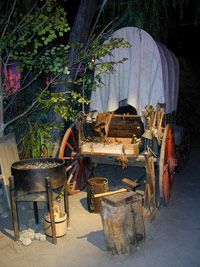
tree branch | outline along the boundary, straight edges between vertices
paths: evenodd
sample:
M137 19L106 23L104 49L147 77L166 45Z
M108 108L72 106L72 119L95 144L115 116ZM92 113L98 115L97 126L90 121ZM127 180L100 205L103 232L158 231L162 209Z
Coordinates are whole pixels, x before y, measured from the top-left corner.
M11 17L14 11L16 4L16 0L14 0L14 2L12 6L11 11L8 17L8 19L5 26L1 36L1 38L3 38L5 34L7 29L10 22Z
M32 111L32 110L36 105L37 103L38 105L38 101L37 100L33 102L30 107L27 108L27 110L17 116L9 121L10 122L5 123L4 128L4 130L11 124L20 119L26 116L27 114L28 116L28 113ZM52 78L49 84L41 91L40 95L42 95L49 87L61 74L57 74L54 78Z

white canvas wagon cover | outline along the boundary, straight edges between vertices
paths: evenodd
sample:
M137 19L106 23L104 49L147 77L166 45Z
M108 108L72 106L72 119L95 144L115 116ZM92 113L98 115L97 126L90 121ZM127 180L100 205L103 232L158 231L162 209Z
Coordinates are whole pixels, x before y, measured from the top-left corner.
M141 29L134 27L128 27L117 30L111 37L122 37L131 44L131 48L117 48L112 51L112 55L108 55L101 59L105 62L122 60L122 58L128 58L123 64L116 64L114 73L106 73L101 75L101 79L102 83L97 84L96 90L92 92L91 96L90 111L95 110L99 112L115 111L119 106L119 102L126 99L128 104L136 108L138 114L140 115L145 106L150 104L155 106L159 103L165 103L166 107L166 113L170 113L177 110L177 108L179 81L179 65L175 55L162 44L156 42L148 33Z

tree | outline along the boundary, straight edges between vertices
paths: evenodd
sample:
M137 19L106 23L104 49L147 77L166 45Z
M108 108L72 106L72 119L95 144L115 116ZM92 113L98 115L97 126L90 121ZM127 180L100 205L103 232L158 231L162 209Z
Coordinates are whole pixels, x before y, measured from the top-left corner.
M0 45L0 102L0 108L1 112L0 121L0 136L6 128L10 125L26 116L35 110L41 108L37 97L41 95L49 89L50 85L54 83L59 76L63 73L68 73L67 63L63 54L67 55L69 51L69 46L64 44L56 44L57 40L70 30L66 17L66 13L63 8L58 7L54 8L48 0L41 6L35 4L28 13L20 7L19 2L15 0L9 4L5 3L1 5L1 19L0 32L1 36ZM19 95L23 95L25 91L31 91L33 84L39 87L33 94L33 101L27 101L21 105L18 114L12 114L12 109ZM9 72L15 63L15 70L21 73L20 80L16 81L16 77L10 77ZM44 75L49 77L48 83L44 84ZM6 6L6 14L2 13ZM56 61L51 61L53 56ZM40 87L37 85L40 80ZM49 15L53 13L53 17ZM53 48L52 44L56 45ZM17 88L15 83L18 83Z
M97 59L106 54L111 53L112 49L121 46L127 47L129 45L121 39L117 40L111 39L109 43L104 44L105 35L103 34L91 38L86 47L81 43L75 43L67 44L66 40L70 29L67 20L67 15L64 9L58 5L53 5L51 1L47 0L44 4L37 3L28 11L20 6L20 1L15 0L1 4L1 17L0 32L1 36L0 45L0 108L1 112L0 119L0 136L4 133L13 130L13 125L19 124L23 124L25 118L39 111L39 115L46 116L47 110L53 107L54 111L58 113L66 120L74 118L78 111L78 107L83 103L88 103L88 101L79 91L74 89L71 85L75 84L77 88L81 88L85 82L91 89L95 82L91 74L95 67L95 63L92 59ZM80 65L84 67L84 75L79 75L76 80L73 80L69 73ZM98 65L99 71L111 71L115 62L107 62L107 64ZM20 77L11 81L9 73L13 67ZM63 90L59 92L54 89L58 83L62 85ZM78 55L74 58L70 56L70 48ZM93 19L91 16L89 25ZM2 11L6 9L6 14Z

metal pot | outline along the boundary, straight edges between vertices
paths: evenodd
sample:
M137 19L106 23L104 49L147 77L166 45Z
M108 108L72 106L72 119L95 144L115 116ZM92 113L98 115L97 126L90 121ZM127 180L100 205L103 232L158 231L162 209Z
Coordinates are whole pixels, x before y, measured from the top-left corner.
M52 188L54 189L62 186L66 178L66 170L65 163L63 160L55 158L38 158L36 159L31 159L18 161L12 164L11 168L11 172L14 178L15 189L20 191L31 192L41 192L46 191L46 177L50 178L52 182Z

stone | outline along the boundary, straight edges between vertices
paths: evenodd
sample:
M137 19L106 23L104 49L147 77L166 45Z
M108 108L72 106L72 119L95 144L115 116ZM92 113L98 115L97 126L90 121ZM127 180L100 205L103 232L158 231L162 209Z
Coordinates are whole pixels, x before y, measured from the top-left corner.
M46 241L46 235L41 233L35 233L35 240L41 241L43 241L41 242Z
M32 241L33 240L35 239L35 231L33 229L29 228L28 227L27 233L28 231L29 237Z
M38 241L40 240L40 235L42 234L38 233L35 233L35 240L39 240Z
M28 230L23 230L21 233L20 238L21 242L23 239L27 239L34 240L35 236L35 234L34 230L29 228Z
M45 234L41 234L40 237L40 241L42 242L46 241L46 235Z
M22 237L21 240L22 244L25 246L27 246L31 244L32 242L33 241L29 238Z

